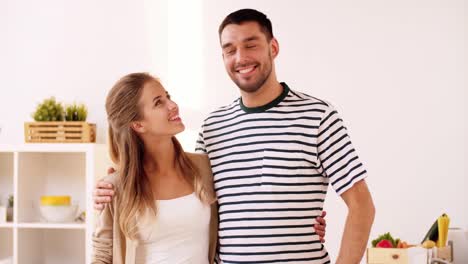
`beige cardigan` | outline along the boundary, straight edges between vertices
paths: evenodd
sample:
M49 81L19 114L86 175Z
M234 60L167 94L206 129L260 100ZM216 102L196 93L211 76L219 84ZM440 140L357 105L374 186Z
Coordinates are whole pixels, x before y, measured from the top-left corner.
M117 221L119 212L116 209L116 199L113 199L112 203L106 204L104 209L100 212L96 222L96 228L93 234L93 249L92 264L106 264L110 263L117 264L134 264L137 244L137 242L129 239L121 232L118 221ZM217 242L218 220L217 203L214 203L211 207L210 234L209 249L209 263L214 263ZM211 167L207 156L202 154L187 153L188 156L199 169L202 177L212 177ZM116 180L114 175L104 177L105 181L115 184Z

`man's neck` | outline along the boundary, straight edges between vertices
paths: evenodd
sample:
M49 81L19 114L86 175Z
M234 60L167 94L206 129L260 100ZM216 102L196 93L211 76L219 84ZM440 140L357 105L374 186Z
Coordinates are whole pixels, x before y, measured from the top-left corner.
M281 95L283 88L281 84L276 80L272 80L266 82L256 91L252 93L248 93L241 90L242 102L246 107L251 108L262 106L267 104L271 102Z

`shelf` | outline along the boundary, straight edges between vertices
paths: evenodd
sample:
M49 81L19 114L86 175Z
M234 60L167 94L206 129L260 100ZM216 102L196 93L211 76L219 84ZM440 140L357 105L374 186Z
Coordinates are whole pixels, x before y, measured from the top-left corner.
M0 227L0 260L8 258L12 256L13 256L13 230L11 229L1 229Z
M91 195L95 179L106 175L106 169L112 164L108 158L106 145L90 143L63 144L51 143L33 143L16 145L0 144L0 205L5 206L10 195L14 196L14 220L4 223L0 223L0 261L14 256L14 264L46 263L51 264L75 264L91 263L92 244L86 242L91 241L94 224L94 214ZM71 196L71 205L78 205L77 216L86 211L86 222L53 223L44 221L41 216L40 209L41 196L56 196Z
M6 223L0 223L0 228L12 228L14 227L14 223L8 222Z
M18 252L18 264L44 263L51 264L61 264L65 263L70 264L81 264L86 263L85 257L86 247L85 241L86 237L85 233L81 230L40 229L18 229L18 241L19 245Z
M81 229L85 230L86 228L86 224L82 223L19 223L15 225L19 228L26 229Z
M0 229L16 228L27 229L80 229L85 230L87 226L86 225L85 223L41 223L43 222L37 223L14 223L8 222L10 223L0 223Z
M41 222L39 210L40 200L41 196L50 195L66 195L71 196L72 204L78 204L80 213L86 209L86 158L85 153L65 153L61 152L45 153L39 153L33 152L29 153L19 152L18 199L19 210L18 215L18 222Z
M27 144L16 145L0 144L0 153L3 152L85 152L92 151L97 145L93 143L25 143Z
M0 206L6 206L8 202L9 195L13 195L14 191L13 185L14 177L14 153L6 153L0 152Z

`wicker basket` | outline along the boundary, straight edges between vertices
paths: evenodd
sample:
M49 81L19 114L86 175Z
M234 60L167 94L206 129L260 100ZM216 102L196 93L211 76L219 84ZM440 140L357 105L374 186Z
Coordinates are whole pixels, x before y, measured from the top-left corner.
M25 130L25 142L32 143L91 143L96 141L96 125L85 122L73 121L65 121L63 122L26 122L24 126Z

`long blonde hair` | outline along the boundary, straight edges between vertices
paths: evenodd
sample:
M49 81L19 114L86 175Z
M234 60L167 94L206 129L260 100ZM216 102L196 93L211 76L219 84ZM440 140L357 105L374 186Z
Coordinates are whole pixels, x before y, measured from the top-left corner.
M158 79L147 73L132 73L122 77L113 87L106 98L106 108L109 127L109 150L112 161L116 164L118 176L117 181L117 210L119 210L119 224L122 231L126 236L132 239L136 238L136 218L149 212L155 216L157 212L154 200L154 194L143 166L145 148L143 142L137 134L131 127L131 122L141 120L142 115L138 105L144 85L151 80L160 83ZM189 158L176 138L172 137L176 158L176 163L181 169L186 180L194 186L195 192L202 201L209 204L213 202L215 197L212 180L202 175Z

